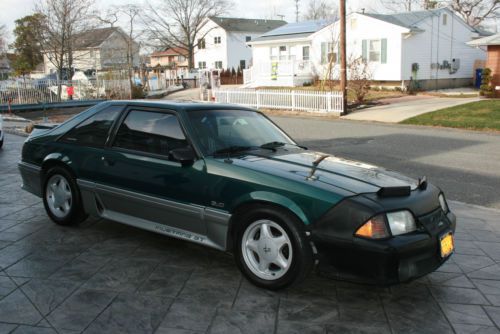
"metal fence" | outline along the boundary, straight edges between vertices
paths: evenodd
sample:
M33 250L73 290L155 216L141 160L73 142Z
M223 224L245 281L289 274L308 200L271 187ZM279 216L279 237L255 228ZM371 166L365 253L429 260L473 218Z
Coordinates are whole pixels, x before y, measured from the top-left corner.
M14 104L49 103L71 100L115 99L125 99L130 97L130 84L128 80L75 80L71 81L39 80L27 79L25 80L16 80L0 81L0 104L5 104L9 103ZM59 84L61 90L59 95Z
M222 103L231 103L258 108L282 109L295 111L298 110L316 112L327 112L343 114L342 99L342 92L334 91L325 92L319 91L274 90L238 89L230 90L215 90L213 93L216 101Z

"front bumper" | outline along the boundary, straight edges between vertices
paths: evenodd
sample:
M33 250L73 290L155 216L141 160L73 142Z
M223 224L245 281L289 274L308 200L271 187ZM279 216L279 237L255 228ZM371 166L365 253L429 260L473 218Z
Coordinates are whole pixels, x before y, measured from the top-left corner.
M333 275L337 278L342 278L383 285L395 284L412 280L432 272L442 265L449 257L441 258L440 245L440 237L450 231L454 233L456 225L456 216L452 213L445 214L440 208L426 215L418 217L420 227L418 231L384 240L370 240L353 237L351 241L325 239L317 236L313 240L318 253L319 265L319 270L328 275Z

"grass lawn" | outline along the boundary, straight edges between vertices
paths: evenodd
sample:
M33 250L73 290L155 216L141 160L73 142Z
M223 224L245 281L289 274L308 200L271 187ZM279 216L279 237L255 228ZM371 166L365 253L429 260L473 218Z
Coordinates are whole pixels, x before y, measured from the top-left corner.
M405 120L400 123L404 124L425 125L470 129L477 130L491 130L500 131L500 100L481 100L483 101L473 102L453 107L447 108L424 114Z

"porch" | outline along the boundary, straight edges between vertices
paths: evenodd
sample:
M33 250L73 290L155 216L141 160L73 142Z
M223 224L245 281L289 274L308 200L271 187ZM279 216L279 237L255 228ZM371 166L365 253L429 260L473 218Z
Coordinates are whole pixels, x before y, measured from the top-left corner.
M313 66L310 61L298 60L290 60L288 61L278 61L260 62L254 65L250 68L243 71L243 82L246 87L273 86L291 86L301 86L305 83L312 82L313 78Z

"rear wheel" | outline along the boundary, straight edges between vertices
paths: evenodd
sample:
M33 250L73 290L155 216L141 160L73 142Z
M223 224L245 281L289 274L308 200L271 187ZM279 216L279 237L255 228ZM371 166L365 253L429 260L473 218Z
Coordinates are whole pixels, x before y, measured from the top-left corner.
M243 274L253 283L258 286L270 289L280 289L299 282L307 276L313 265L313 258L311 246L307 240L301 227L301 222L293 215L283 210L267 207L253 209L242 216L236 236L235 251L237 263Z
M4 139L0 140L0 148L2 148L4 141Z
M45 208L48 215L56 223L62 225L71 225L80 223L88 217L84 212L79 190L73 176L65 169L61 167L53 167L46 173L44 185L44 194L43 199Z

